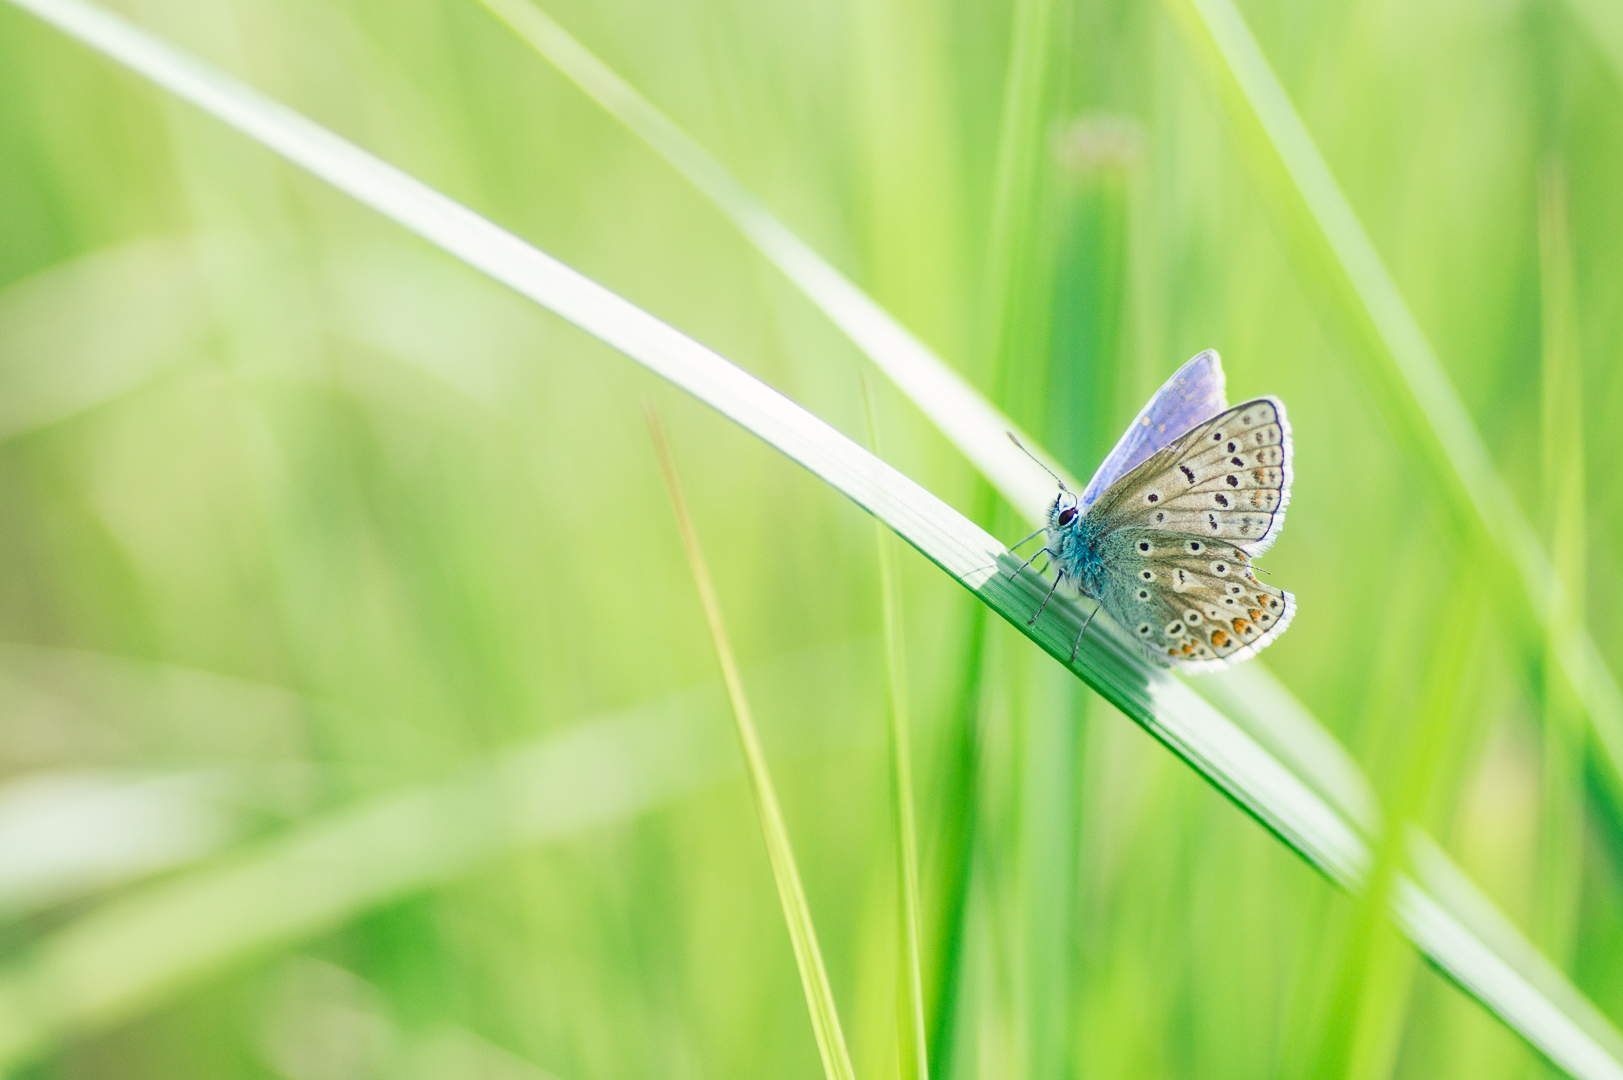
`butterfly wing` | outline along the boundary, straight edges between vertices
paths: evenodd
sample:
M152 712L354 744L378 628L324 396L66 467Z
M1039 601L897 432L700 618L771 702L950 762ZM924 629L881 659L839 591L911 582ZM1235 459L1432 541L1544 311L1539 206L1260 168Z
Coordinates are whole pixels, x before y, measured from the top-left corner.
M1160 663L1199 671L1222 667L1271 643L1289 625L1295 607L1292 595L1259 581L1249 563L1269 547L1282 528L1292 480L1290 428L1283 405L1275 398L1260 398L1233 406L1178 436L1108 488L1086 514L1097 524L1105 610Z
M1296 610L1293 595L1257 580L1246 553L1235 544L1154 529L1129 527L1112 532L1101 541L1100 554L1106 569L1103 605L1112 618L1159 664L1197 671L1217 669L1249 656L1273 642L1287 627Z
M1224 377L1219 356L1214 350L1207 350L1190 359L1161 387L1131 424L1085 488L1080 499L1080 507L1085 509L1116 481L1181 434L1225 409Z
M1268 396L1236 405L1191 429L1154 454L1108 489L1087 513L1097 522L1100 535L1119 528L1140 527L1176 532L1210 540L1225 540L1251 558L1267 550L1282 529L1292 481L1292 450L1290 430L1283 403Z

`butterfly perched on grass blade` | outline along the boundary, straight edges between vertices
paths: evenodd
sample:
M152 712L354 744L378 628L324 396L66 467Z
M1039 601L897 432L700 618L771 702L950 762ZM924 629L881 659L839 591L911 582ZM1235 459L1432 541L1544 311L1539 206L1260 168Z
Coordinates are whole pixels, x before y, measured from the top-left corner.
M1044 545L1056 574L1054 588L1093 599L1156 663L1192 671L1214 670L1255 654L1285 631L1295 611L1293 595L1259 580L1252 561L1271 545L1283 526L1292 481L1290 428L1282 402L1266 396L1227 406L1220 359L1213 350L1193 357L1153 396L1079 496L1062 485L1049 511Z

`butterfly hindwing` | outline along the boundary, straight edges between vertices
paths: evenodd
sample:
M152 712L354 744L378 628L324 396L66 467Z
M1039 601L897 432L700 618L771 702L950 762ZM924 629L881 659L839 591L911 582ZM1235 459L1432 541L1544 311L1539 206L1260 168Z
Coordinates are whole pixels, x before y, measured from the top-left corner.
M1110 616L1160 664L1199 669L1222 667L1269 644L1286 628L1294 613L1293 596L1258 580L1244 549L1228 542L1151 528L1129 527L1113 531L1101 541L1100 552L1106 571L1103 604Z
M1282 402L1266 396L1233 406L1181 435L1117 481L1088 512L1098 520L1102 531L1139 527L1170 531L1213 540L1227 541L1248 556L1259 555L1273 542L1283 524L1292 478L1290 429Z

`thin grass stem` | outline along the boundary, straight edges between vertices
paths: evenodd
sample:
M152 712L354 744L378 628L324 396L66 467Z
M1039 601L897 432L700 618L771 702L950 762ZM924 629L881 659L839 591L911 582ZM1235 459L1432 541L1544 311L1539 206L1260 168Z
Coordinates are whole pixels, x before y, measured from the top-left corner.
M1568 609L1558 617L1568 624L1582 626L1585 618L1586 556L1583 385L1567 206L1567 179L1559 156L1546 160L1539 176L1539 235L1541 284L1543 480L1553 569ZM1571 960L1583 870L1582 706L1559 675L1560 656L1547 647L1541 698L1543 725L1538 888L1537 939L1559 965Z
M876 520L875 524L886 651L892 805L897 863L899 947L898 993L897 997L899 1076L905 1080L929 1080L929 1060L924 1018L920 952L919 864L911 756L912 747L900 589L895 563L893 534ZM870 383L864 377L861 382L870 446L877 457L881 452L878 425Z
M746 763L751 789L797 964L825 1074L828 1080L855 1080L852 1067L788 833L723 620L720 607L685 499L671 450L656 409L649 403L645 410L650 433L672 503L684 547L712 639Z

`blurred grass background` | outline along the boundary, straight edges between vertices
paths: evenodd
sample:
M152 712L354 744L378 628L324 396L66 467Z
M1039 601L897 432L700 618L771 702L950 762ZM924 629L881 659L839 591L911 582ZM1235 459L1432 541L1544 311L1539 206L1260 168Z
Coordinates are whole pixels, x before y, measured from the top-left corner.
M879 579L871 524L833 491L634 366L13 10L0 8L0 770L0 948L13 967L82 916L247 858L376 798L426 789L607 715L700 716L726 737L713 656L641 416L645 394L664 411L773 768L859 1076L895 1071L895 900ZM896 0L844 5L599 1L548 4L547 11L708 146L781 216L1085 476L1151 390L1201 347L1223 352L1232 398L1276 392L1290 405L1298 456L1290 526L1268 563L1302 611L1266 662L1362 762L1392 814L1417 818L1607 1014L1623 1018L1623 827L1588 796L1575 708L1556 686L1530 697L1508 667L1486 580L1443 541L1354 370L1311 268L1297 265L1186 45L1158 6L1022 0L1011 8ZM1526 1076L1541 1068L1519 1041L1417 962L1407 945L915 556L900 559L919 798L927 1019L936 1076ZM669 788L649 789L614 820L441 869L312 933L286 934L94 1031L41 1048L24 1076L559 1077L821 1072L743 774L677 758ZM1244 6L1244 14L1412 306L1617 672L1623 641L1603 617L1623 601L1623 489L1603 464L1618 455L1623 271L1623 21L1594 2L1376 3ZM124 12L462 200L745 366L860 440L864 429L856 352L680 178L474 4L134 0ZM939 435L887 387L877 393L888 460L1012 540L1022 533ZM257 917L249 903L150 935L99 938L103 972Z

